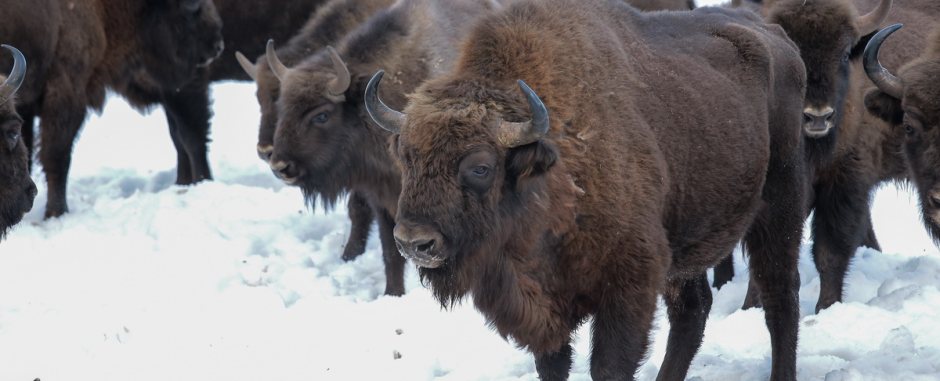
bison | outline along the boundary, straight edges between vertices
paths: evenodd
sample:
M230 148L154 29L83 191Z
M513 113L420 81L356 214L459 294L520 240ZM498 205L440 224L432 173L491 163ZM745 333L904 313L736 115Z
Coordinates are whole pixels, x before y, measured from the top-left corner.
M934 240L940 240L940 175L937 170L940 166L940 87L940 23L933 31L922 54L907 63L894 75L879 62L878 57L881 46L885 39L902 26L897 24L878 32L870 41L864 52L865 71L878 88L867 91L864 101L866 109L875 116L889 124L893 134L899 135L900 148L906 160L908 175L915 185L919 196L923 220Z
M392 234L400 181L398 169L387 154L387 132L370 124L362 104L362 91L372 72L381 66L391 67L395 73L396 90L399 94L409 92L428 77L447 69L454 60L457 45L472 21L494 6L490 3L473 0L449 1L423 0L405 0L379 12L362 25L337 42L337 49L329 47L288 69L273 49L269 49L268 59L270 68L281 83L277 104L278 115L270 166L280 179L291 185L300 185L310 205L319 199L330 208L343 193L351 191L367 200L378 222L386 269L386 295L400 295L404 293L403 277L405 261L397 252ZM356 228L368 232L354 221L352 237L358 236ZM395 98L397 107L404 105L404 98L400 96Z
M291 38L287 44L276 51L279 58L283 59L282 63L291 66L331 43L335 42L366 20L376 12L392 4L392 0L332 0L320 7L298 34ZM242 52L236 52L237 59L248 76L254 80L257 86L256 96L261 107L261 118L257 148L257 154L261 160L268 162L273 151L273 139L277 117L276 104L281 84L269 67L266 55L261 55L253 64ZM347 207L352 229L341 257L345 260L351 260L364 253L370 230L370 226L374 219L372 208L366 199L355 192L350 192ZM268 44L274 44L273 40L269 40Z
M32 208L34 197L38 191L29 174L29 159L26 147L22 138L22 127L23 121L16 112L14 105L15 101L14 96L25 79L26 71L26 60L22 53L14 47L7 45L1 46L12 53L14 62L9 77L0 76L0 130L3 144L0 148L0 238L2 238L10 228L21 220L23 215Z
M742 237L752 256L750 264L762 294L772 346L772 380L794 380L798 314L796 263L805 205L803 142L800 123L806 75L797 49L778 26L766 25L752 12L703 7L691 12L641 13L618 0L518 1L497 15L481 20L465 40L456 68L424 83L411 96L403 113L379 98L383 71L376 74L365 89L366 107L375 122L395 135L390 149L401 168L401 191L393 233L402 254L418 265L420 276L445 308L469 295L493 328L532 353L541 380L566 380L572 360L571 333L593 315L591 373L594 379L632 379L647 349L658 293L665 297L671 328L659 380L682 380L700 344L712 300L704 271L722 258Z
M32 148L34 119L38 116L41 120L40 159L48 185L48 196L45 217L56 217L67 212L67 180L73 144L86 116L88 107L101 111L107 90L112 89L129 98L135 97L138 88L137 81L146 79L151 86L167 89L179 88L193 79L199 68L208 65L222 51L221 24L213 3L207 0L129 0L118 3L99 0L79 1L38 0L34 1L0 0L0 9L4 10L4 23L0 23L0 38L22 48L32 63L18 98L17 111L23 118L23 136L28 148ZM8 66L0 62L0 70Z
M806 150L811 162L809 168L811 209L814 213L812 226L814 262L820 275L821 289L816 306L817 312L841 300L848 265L857 248L862 245L880 249L872 228L870 213L871 192L884 181L899 181L905 178L905 166L896 139L864 110L862 97L869 83L861 67L861 56L868 39L886 19L910 21L925 26L940 15L940 9L931 0L916 0L893 5L890 0L859 0L860 6L872 10L860 16L853 1L845 0L776 0L767 11L767 21L779 24L800 48L808 76L806 102L804 106L804 133L807 141ZM905 46L892 52L892 63L904 62L913 58L926 33L918 32L905 36ZM729 262L716 267L716 285L729 278L733 273ZM758 304L757 290L752 284L744 304L745 309Z

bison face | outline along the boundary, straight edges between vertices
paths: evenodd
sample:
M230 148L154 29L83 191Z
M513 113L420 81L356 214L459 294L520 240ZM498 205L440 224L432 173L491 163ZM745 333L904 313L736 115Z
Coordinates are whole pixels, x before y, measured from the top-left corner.
M780 0L774 4L768 17L768 22L779 24L799 48L807 73L807 87L803 115L804 136L815 139L826 139L831 146L843 117L850 80L850 70L858 61L864 46L864 36L874 31L887 14L891 1L883 0L880 6L867 15L858 16L851 2L839 0L826 1Z
M15 112L12 101L8 101L0 106L0 148L0 236L4 235L7 229L19 222L24 214L31 209L37 190L29 174L29 160L26 147L21 136L22 120ZM5 77L0 76L0 83L5 82Z
M142 60L146 69L156 82L168 88L178 88L193 78L199 68L207 66L222 52L224 45L221 32L222 23L212 0L158 0L148 2L142 11L138 31L142 46Z
M917 188L921 204L923 218L935 240L940 240L940 28L932 36L933 47L925 55L905 65L896 77L877 62L878 50L886 37L901 27L895 25L876 34L865 51L866 70L877 88L869 91L865 97L865 105L868 111L891 125L896 136L901 136L910 176Z
M394 234L400 252L422 268L422 276L442 280L475 256L499 252L512 234L513 228L509 223L530 196L529 192L521 191L525 179L540 177L554 162L555 150L540 139L548 132L548 111L534 91L520 81L522 91L484 88L468 91L481 98L476 101L469 96L451 95L455 90L479 85L474 83L441 86L427 85L413 98L407 115L388 108L378 97L378 85L384 73L378 72L366 87L366 109L376 123L396 134L392 150L401 167L402 185ZM509 122L504 119L524 120L530 114L531 120L523 122Z
M361 98L351 93L347 101L346 91L349 86L349 75L343 63L339 74L334 65L324 62L327 57L320 56L294 69L275 69L278 64L273 63L272 68L282 81L281 92L277 101L278 116L270 165L275 175L287 184L300 186L308 198L319 195L328 205L333 203L340 194L351 185L352 177L359 172L367 172L370 164L365 154L369 147L385 147L371 140L375 137L360 116Z

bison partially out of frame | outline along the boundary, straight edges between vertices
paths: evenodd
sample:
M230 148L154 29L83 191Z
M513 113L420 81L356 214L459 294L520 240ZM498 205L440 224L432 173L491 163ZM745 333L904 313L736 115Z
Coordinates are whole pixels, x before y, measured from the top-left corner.
M22 138L22 127L23 121L15 111L15 94L25 79L26 71L26 60L23 54L17 49L8 45L1 46L12 54L14 63L9 76L0 75L0 239L14 225L20 221L23 215L31 209L37 190L29 174L29 160L27 150Z
M760 288L771 335L773 380L795 380L798 312L797 258L806 200L801 114L806 76L798 50L779 27L765 24L752 12L706 8L690 12L641 13L619 1L516 1L505 11L481 21L467 37L455 69L418 87L403 113L383 103L378 95L383 72L377 73L366 88L366 107L376 122L396 135L391 148L401 167L402 185L394 234L401 252L418 264L420 275L445 307L469 296L495 329L533 353L541 380L566 380L572 360L571 333L593 315L591 374L595 380L632 379L646 352L658 294L664 295L671 325L666 355L658 379L682 381L701 342L711 300L705 273L742 238L751 254L751 269Z

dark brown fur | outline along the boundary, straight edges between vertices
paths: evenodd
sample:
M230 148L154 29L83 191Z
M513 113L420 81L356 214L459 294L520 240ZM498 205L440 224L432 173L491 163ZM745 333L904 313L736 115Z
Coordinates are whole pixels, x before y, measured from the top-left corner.
M695 8L695 3L691 0L626 0L627 3L642 11L678 10L690 10Z
M277 172L281 178L296 178L311 205L319 198L327 206L331 206L341 194L351 191L369 201L379 222L379 229L386 266L386 294L400 295L404 292L403 275L405 260L398 254L392 235L400 182L398 170L387 154L387 133L368 122L362 103L364 86L371 74L380 67L389 68L394 73L392 90L397 108L404 106L404 93L408 93L429 76L448 68L456 54L456 46L471 21L486 10L485 2L471 1L404 0L378 13L338 42L337 50L351 73L352 84L342 97L325 96L327 84L337 76L325 50L309 57L289 71L281 87L277 103L278 119L271 165L283 163L289 166ZM312 120L321 113L329 116L325 123L316 123Z
M903 95L901 99L894 98L878 89L872 89L866 94L865 103L868 110L891 126L889 134L897 135L909 170L908 175L916 186L920 200L923 220L935 242L940 240L940 159L940 24L935 24L934 32L929 38L925 48L920 56L904 65L897 73L903 84ZM885 54L896 41L893 34L883 45L881 57L887 58ZM923 28L923 25L914 25L906 24L896 35L908 28Z
M15 98L4 101L0 98L0 239L2 239L10 228L21 220L23 215L31 209L37 190L29 174L29 161L28 152L22 138L22 129L23 121L15 110ZM6 77L0 74L0 84L4 83Z
M21 90L17 110L24 120L23 133L27 146L32 148L34 117L41 117L40 159L48 182L48 199L45 214L47 218L67 213L66 188L72 146L89 107L100 110L104 103L106 90L111 89L130 98L134 98L135 81L145 77L153 87L172 89L179 88L194 78L198 66L218 55L221 23L211 1L202 1L195 12L186 11L181 3L192 0L106 0L71 1L40 0L36 1L0 0L0 9L4 10L4 23L0 23L0 40L20 47L31 63L26 82ZM9 69L8 60L0 61L0 72Z
M863 107L864 90L872 85L861 66L861 54L870 36L862 36L856 28L856 19L878 6L879 0L859 0L854 3L848 0L776 0L768 11L768 22L780 24L799 47L808 73L806 107L832 107L835 111L829 133L821 137L807 137L807 154L811 159L811 209L814 213L813 224L813 256L821 281L821 290L816 310L821 310L842 299L844 279L849 263L857 248L861 245L881 249L873 232L870 211L870 198L873 190L884 181L900 180L905 177L905 166L896 134L866 113ZM887 66L894 67L915 57L927 33L925 27L940 15L940 4L931 0L895 0L885 22L900 21L913 24L911 30L898 32L899 45L885 48L883 55ZM747 308L758 304L757 291L752 286L743 307ZM720 274L730 277L727 270L715 269Z
M750 263L764 291L773 352L772 380L794 380L798 312L796 262L804 205L803 162L799 118L806 76L795 47L778 27L766 26L752 13L705 7L692 12L640 13L618 1L519 1L500 14L480 22L465 41L457 69L419 87L406 108L407 121L393 147L403 169L395 236L401 243L422 235L436 235L431 254L441 267L420 267L420 274L445 307L469 295L494 329L533 353L541 380L566 380L571 363L571 340L574 329L593 315L591 374L594 380L631 379L646 353L658 293L664 293L672 327L660 380L682 380L700 343L711 300L704 273L743 237L754 254ZM540 141L508 150L496 141L499 120L520 121L528 118L529 110L515 82L523 79L540 95L551 115L551 130Z

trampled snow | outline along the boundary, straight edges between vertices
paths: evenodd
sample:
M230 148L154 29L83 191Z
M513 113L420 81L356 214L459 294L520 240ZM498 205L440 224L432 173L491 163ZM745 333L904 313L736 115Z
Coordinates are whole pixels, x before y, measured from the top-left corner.
M69 191L71 214L44 222L45 185L40 171L35 178L41 190L34 209L0 246L0 380L311 380L537 380L532 358L490 329L469 302L450 311L443 310L420 283L411 263L406 278L407 295L399 298L383 296L384 272L375 227L366 254L348 264L339 259L349 226L344 205L331 212L306 210L298 189L284 186L255 155L258 109L252 85L227 83L214 86L215 112L210 160L217 180L185 188L174 185L175 157L161 109L142 116L113 96L101 116L90 117L75 148ZM847 278L845 301L816 315L812 313L820 286L805 237L801 261L801 316L798 367L799 380L940 380L940 254L921 226L916 201L906 187L887 186L876 194L873 212L876 232L885 252L859 248ZM687 376L693 380L766 380L770 371L770 344L761 309L740 311L747 282L745 261L736 253L736 279L716 293L703 344ZM660 305L649 358L638 373L641 380L653 380L664 355L668 323ZM589 380L590 324L579 331L571 380Z

